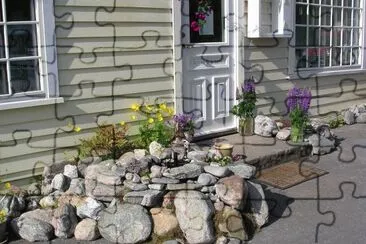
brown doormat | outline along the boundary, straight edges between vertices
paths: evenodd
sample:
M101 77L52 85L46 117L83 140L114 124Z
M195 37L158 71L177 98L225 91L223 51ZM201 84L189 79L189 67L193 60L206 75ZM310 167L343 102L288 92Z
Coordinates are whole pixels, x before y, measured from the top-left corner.
M293 186L317 177L327 174L328 172L317 168L302 164L298 161L289 161L291 162L281 164L270 168L264 169L258 172L256 176L258 181L265 184L281 189L286 189Z

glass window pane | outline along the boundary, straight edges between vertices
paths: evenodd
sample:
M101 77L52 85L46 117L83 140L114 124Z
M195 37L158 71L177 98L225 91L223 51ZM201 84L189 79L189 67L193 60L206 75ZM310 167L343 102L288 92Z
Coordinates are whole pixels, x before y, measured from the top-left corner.
M296 52L296 57L297 63L296 67L299 68L305 68L306 66L306 49L296 49L295 54Z
M334 3L333 4L337 6L342 6L342 0L334 0Z
M357 48L353 48L352 51L352 64L360 64L359 59L360 61L359 56L360 52L359 50L361 49Z
M6 63L1 62L3 63L0 63L0 95L8 94L8 84L7 80Z
M350 48L343 48L342 51L342 65L348 65L350 64L351 50Z
M296 0L296 2L305 3L307 3L307 0Z
M296 27L296 46L306 46L306 27Z
M327 5L331 5L331 0L322 0L322 4Z
M0 58L5 58L5 48L4 35L4 31L3 27L0 27Z
M296 24L307 24L307 10L306 12L307 6L305 5L296 5Z
M40 90L40 85L38 71L38 60L29 60L25 61L14 61L10 62L11 78L12 94L21 92L34 91Z
M359 8L360 6L360 0L354 0L354 7L355 7Z
M344 5L342 6L352 7L352 0L344 0Z
M330 66L330 48L320 48L320 54L319 52L320 62L320 66L322 67L326 67Z
M36 30L36 26L35 24L33 25L9 25L8 28L9 53L10 57L33 56L37 56L37 51Z
M311 46L319 46L319 28L317 27L309 27L308 45Z
M2 22L3 21L2 10L2 1L0 1L0 21Z
M332 66L340 66L340 58L341 48L332 48Z
M331 23L331 8L329 7L322 7L321 13L322 11L321 18L321 24L324 25L328 25L328 27Z
M342 26L342 13L340 8L333 8L333 26Z
M353 26L355 27L359 27L360 25L360 11L358 10L354 10L353 13L354 13L353 22Z
M359 29L353 29L353 44L351 45L356 46L360 46L359 31Z
M341 35L342 29L340 28L334 28L333 31L333 46L341 46Z
M344 26L351 26L352 22L352 10L350 9L344 9L343 12L344 14L343 18L343 22Z
M351 44L351 29L344 29L343 32L343 46L350 46Z
M33 0L6 0L6 15L7 21L25 21L36 20L35 17Z
M319 0L309 0L309 3L319 4Z
M319 53L318 48L309 48L308 51L308 66L311 67L319 67L319 55L318 55Z
M330 46L330 42L331 30L330 28L321 28L321 43L320 41L321 46Z
M309 6L309 24L312 25L319 25L320 14L319 13L319 7L317 6Z

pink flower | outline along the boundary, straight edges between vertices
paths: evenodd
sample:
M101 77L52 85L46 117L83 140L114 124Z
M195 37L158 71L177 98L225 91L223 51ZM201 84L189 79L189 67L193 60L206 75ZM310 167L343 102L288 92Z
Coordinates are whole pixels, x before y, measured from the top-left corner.
M191 24L191 29L196 32L198 32L200 29L200 27L197 21L192 21Z

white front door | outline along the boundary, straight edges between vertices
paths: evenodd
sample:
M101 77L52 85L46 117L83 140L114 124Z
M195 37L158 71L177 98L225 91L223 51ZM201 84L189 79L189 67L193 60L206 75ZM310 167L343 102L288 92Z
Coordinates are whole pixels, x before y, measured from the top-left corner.
M184 0L182 3L181 15L182 21L181 35L182 51L182 100L184 113L194 113L196 122L196 135L202 135L230 130L236 127L235 117L229 112L235 101L234 99L236 87L236 56L235 33L233 21L234 19L234 4L235 0L204 0L203 3L211 4L212 8L212 12L206 17L206 23L201 27L199 31L195 30L191 23L197 20L199 6L196 5L201 1L193 0Z

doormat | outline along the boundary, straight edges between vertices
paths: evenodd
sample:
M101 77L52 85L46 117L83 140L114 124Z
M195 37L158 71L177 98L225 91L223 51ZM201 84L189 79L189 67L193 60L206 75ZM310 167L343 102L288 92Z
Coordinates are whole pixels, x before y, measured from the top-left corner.
M259 172L257 172L257 180L262 183L281 189L286 189L301 183L326 174L329 172L314 167L302 164L302 166L299 161L289 161L291 162L281 164L273 167L262 170Z

